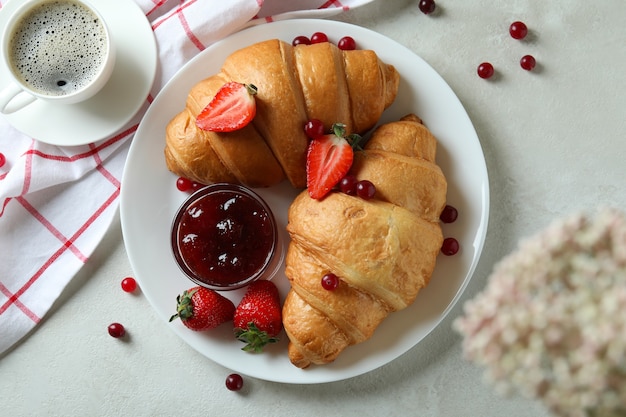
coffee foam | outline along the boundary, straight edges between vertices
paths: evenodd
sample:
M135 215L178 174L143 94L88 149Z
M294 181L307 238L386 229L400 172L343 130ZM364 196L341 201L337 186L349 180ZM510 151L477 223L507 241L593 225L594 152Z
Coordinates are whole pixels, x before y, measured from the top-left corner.
M33 90L46 95L66 95L81 89L88 84L97 75L106 59L106 33L103 24L93 12L81 5L73 2L60 0L45 3L30 10L15 27L10 43L11 56L10 58L15 75Z

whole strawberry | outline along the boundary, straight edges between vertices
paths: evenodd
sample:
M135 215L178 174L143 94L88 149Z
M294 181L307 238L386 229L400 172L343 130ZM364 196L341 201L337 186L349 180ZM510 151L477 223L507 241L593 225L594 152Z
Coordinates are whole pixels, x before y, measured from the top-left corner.
M275 343L280 339L276 338L282 329L282 314L279 295L277 287L271 281L263 280L251 283L235 311L234 318L235 335L237 339L247 344L241 349L250 352L261 352L267 343Z
M188 328L195 331L202 331L211 329L233 319L235 307L231 300L212 290L198 286L185 291L182 294L177 296L177 313L170 318L170 322L179 317L183 324Z

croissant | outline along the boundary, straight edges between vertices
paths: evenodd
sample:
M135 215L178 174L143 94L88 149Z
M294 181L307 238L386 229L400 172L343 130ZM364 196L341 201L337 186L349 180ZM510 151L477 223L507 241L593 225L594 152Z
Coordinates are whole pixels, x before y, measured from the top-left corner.
M289 340L288 354L292 363L300 368L332 362L348 346L363 342L370 338L379 324L392 312L403 309L413 303L419 291L429 283L443 239L438 218L446 203L447 182L440 168L435 164L436 140L416 115L409 115L399 121L382 125L375 130L362 152L356 152L352 172L359 179L370 179L377 189L375 199L366 200L339 192L331 193L321 200L311 199L306 191L298 195L289 208L287 229L291 238L286 257L286 273L291 285L283 306L283 324ZM321 278L330 272L339 278L339 286L330 292L322 287Z
M197 83L188 94L185 108L167 124L165 158L168 169L176 174L201 183L236 182L253 187L271 186L287 178L295 188L306 187L306 153L308 142L303 127L307 120L320 119L328 130L336 122L344 123L348 133L364 133L374 127L383 112L395 100L399 83L399 75L393 66L383 63L372 50L341 51L331 43L294 46L276 39L257 43L237 51L227 57L219 73ZM257 112L252 123L238 131L227 133L205 131L196 127L195 118L228 80L255 85L259 89L256 96Z

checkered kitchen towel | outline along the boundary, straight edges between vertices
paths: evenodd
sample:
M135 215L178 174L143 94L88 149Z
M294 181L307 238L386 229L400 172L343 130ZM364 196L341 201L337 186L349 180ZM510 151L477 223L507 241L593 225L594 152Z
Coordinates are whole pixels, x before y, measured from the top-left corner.
M135 0L150 20L158 44L160 68L150 96L142 109L132 122L110 138L84 146L62 147L41 143L17 131L0 116L0 354L6 351L27 334L38 324L70 280L88 260L114 218L118 207L121 178L129 144L150 101L173 74L187 61L212 43L244 27L282 19L302 17L326 17L366 3L372 0L290 0ZM0 7L8 0L0 0Z

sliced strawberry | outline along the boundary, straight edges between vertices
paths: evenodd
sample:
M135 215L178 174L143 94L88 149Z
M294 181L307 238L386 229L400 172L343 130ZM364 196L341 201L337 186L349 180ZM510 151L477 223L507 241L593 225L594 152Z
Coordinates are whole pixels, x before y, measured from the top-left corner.
M210 103L206 106L198 116L196 120L196 124L200 129L217 132L230 132L243 128L252 121L256 113L256 104L254 96L257 94L257 88L251 84L244 84L236 82L229 82L222 86Z
M214 328L221 324L232 320L234 315L235 307L231 300L212 290L198 286L185 291L180 295L177 296L177 312L170 318L170 322L179 317L183 324L190 329L196 331L202 331Z
M343 125L335 125L333 128L334 133L321 136L314 139L310 142L307 154L307 163L306 167L307 179L307 185L310 197L314 199L321 199L347 174L352 164L354 155L353 146L347 139L343 137L344 132Z

